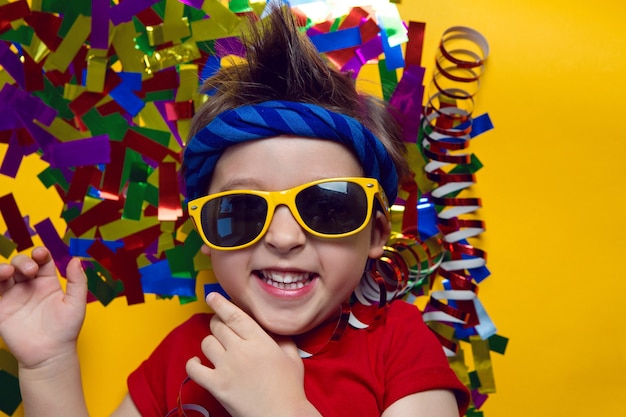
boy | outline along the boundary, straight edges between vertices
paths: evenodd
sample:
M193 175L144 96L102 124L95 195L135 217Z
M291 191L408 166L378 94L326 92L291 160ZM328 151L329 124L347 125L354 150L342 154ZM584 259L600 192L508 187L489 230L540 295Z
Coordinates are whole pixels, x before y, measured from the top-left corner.
M376 321L364 330L348 325L354 290L368 278L367 260L379 258L390 232L388 201L394 201L399 178L407 173L400 132L389 112L375 99L356 93L352 79L329 68L300 34L290 14L275 8L261 29L253 27L246 40L247 63L224 68L204 85L211 95L207 104L196 114L183 160L190 214L205 243L202 252L211 257L214 273L232 301L212 292L206 299L214 314L196 315L173 331L128 379L129 392L114 416L202 415L207 416L458 416L467 406L468 394L449 368L439 344L423 323L418 308L398 300L389 304ZM15 256L10 265L0 264L0 334L20 362L20 380L26 415L87 415L75 345L85 312L86 282L77 259L67 266L67 294L62 293L48 251L37 247L31 257Z

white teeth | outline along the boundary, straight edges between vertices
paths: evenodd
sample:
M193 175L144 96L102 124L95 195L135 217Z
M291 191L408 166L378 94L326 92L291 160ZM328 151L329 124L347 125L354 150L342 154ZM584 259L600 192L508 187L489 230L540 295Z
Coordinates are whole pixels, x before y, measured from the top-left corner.
M261 271L260 275L265 282L269 285L271 285L277 288L291 290L303 288L310 280L312 274L308 273L282 272L271 271Z

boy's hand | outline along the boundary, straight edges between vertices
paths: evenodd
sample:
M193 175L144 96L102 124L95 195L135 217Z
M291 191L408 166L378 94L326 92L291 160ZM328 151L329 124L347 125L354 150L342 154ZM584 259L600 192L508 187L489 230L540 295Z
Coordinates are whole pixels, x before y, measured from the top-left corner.
M304 390L304 366L293 341L289 337L275 341L246 313L217 293L212 293L207 296L207 304L216 312L210 323L212 334L202 341L202 350L214 368L204 367L198 358L191 358L187 364L188 375L197 383L212 393L229 412L233 417L262 416L280 417L285 416L320 416L307 399Z
M32 257L17 254L9 264L0 264L0 336L18 360L22 368L30 369L39 367L56 358L75 351L75 344L85 316L87 288L86 278L78 259L72 259L67 268L67 293L63 292L57 275L54 263L48 250L42 247L36 247L32 253Z

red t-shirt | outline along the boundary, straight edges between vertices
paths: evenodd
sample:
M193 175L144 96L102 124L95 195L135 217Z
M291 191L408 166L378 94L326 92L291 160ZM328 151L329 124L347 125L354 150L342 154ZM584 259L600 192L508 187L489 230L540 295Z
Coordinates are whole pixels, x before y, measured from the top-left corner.
M469 393L449 367L441 346L422 320L420 311L414 306L402 301L394 301L380 319L365 329L360 330L348 326L339 340L311 357L303 359L305 370L305 390L307 397L324 417L379 417L386 408L397 400L414 393L437 389L446 389L455 392L461 416L465 411L469 401ZM177 406L177 400L180 390L183 403L201 407L210 412L210 417L226 417L230 416L208 392L192 381L187 382L181 390L181 384L186 378L185 364L189 358L196 356L202 359L204 364L209 364L200 349L201 340L209 334L210 314L197 314L171 332L148 358L128 378L129 394L143 417L162 417Z

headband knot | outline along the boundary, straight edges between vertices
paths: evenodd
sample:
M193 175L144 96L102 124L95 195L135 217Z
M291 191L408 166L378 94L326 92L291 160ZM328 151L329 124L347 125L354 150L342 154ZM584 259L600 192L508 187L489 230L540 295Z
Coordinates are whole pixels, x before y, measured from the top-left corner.
M286 101L268 101L259 104L243 106L222 112L203 128L189 141L184 152L185 174L185 182L188 200L195 199L206 194L211 176L218 160L225 149L233 145L249 141L284 135L291 135L336 141L346 146L353 151L363 167L365 176L375 178L379 181L389 201L393 203L397 195L398 177L393 161L383 145L374 134L354 118L312 104Z

